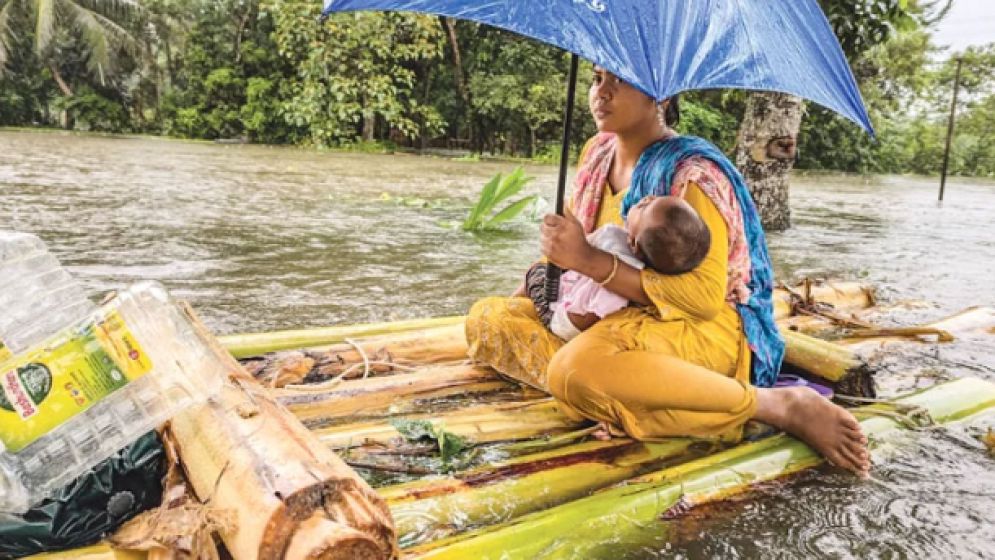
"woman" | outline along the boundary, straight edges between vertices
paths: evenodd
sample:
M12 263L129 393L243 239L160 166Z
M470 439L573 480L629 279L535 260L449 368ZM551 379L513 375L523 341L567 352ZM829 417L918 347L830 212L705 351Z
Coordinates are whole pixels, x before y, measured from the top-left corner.
M588 101L600 134L585 146L568 216L546 216L541 228L543 254L556 265L595 279L610 290L638 304L611 315L566 344L541 325L529 298L486 298L473 305L466 324L471 356L514 378L552 393L571 414L595 420L642 440L682 435L738 441L746 421L752 418L775 426L803 439L834 464L864 476L870 467L865 438L855 417L806 388L769 389L751 386L751 374L758 385L772 385L784 351L772 315L770 265L755 208L737 171L719 151L700 139L677 136L663 116L676 116L677 108L666 101L660 104L604 70L596 67ZM669 277L647 269L640 271L589 245L584 234L606 223L621 224L629 208L651 193L680 195L699 213L711 232L712 246L704 262L689 273Z

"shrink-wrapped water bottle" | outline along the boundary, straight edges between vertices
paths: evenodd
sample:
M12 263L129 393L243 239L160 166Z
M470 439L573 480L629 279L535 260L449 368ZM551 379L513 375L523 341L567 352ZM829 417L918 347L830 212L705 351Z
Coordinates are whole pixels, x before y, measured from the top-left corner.
M200 402L219 390L226 368L161 284L151 282L137 283L101 306L92 305L81 286L60 265L37 236L0 231L0 453L0 511L20 513L190 405Z

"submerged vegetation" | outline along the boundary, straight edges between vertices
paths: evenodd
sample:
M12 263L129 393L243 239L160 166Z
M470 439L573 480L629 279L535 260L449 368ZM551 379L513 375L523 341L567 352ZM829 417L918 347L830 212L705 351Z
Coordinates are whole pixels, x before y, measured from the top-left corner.
M139 0L130 3L113 0L0 0L0 125L65 127L84 130L162 134L179 137L374 150L439 148L465 153L491 153L549 162L556 161L568 58L560 50L501 31L464 21L396 13L350 13L333 15L323 27L314 22L322 2L277 0ZM821 1L853 65L878 134L877 142L864 136L856 126L811 104L800 137L799 167L848 171L938 173L956 62L930 42L929 30L945 2L895 0ZM963 52L962 98L951 166L954 174L995 175L995 141L990 123L995 119L995 45ZM733 147L747 94L740 92L699 92L684 98L681 130L709 138L728 150ZM574 133L575 147L593 131L589 119L581 119ZM580 94L576 107L583 115L585 100Z
M504 178L499 172L484 186L476 203L470 210L468 215L461 226L463 230L468 231L495 230L502 224L519 216L530 204L534 204L538 200L538 195L527 196L509 204L499 211L494 212L502 203L521 192L525 185L535 178L525 176L523 168L519 167Z
M436 425L427 420L415 420L393 419L390 423L404 438L413 443L428 441L438 446L439 456L444 465L448 465L453 458L468 448L468 443L465 438L446 431L443 425Z

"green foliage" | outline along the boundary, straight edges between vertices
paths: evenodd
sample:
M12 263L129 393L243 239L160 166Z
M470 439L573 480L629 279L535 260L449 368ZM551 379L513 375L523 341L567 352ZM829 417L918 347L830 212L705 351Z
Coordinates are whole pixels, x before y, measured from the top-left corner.
M320 27L315 21L321 3L291 0L0 0L0 125L57 125L109 131L146 131L193 138L244 138L253 142L298 144L383 153L402 147L469 150L468 162L490 153L550 163L559 161L565 82L570 57L562 50L472 22L396 13L338 13ZM852 65L879 137L875 142L850 123L810 104L799 140L799 167L864 172L939 173L956 63L929 43L930 26L949 8L949 0L820 0ZM951 170L954 174L995 175L995 47L966 50ZM734 91L709 91L683 94L681 132L706 137L728 152L734 147L747 93ZM583 61L571 140L573 158L594 131L585 93L591 65ZM497 226L505 217L491 209L473 229Z
M730 151L734 146L738 120L735 114L716 104L712 104L704 94L695 94L684 97L681 101L681 120L677 128L678 132L685 134L691 134L708 139L725 150Z
M413 420L395 419L390 421L391 425L407 440L411 442L434 442L438 447L441 459L444 465L449 464L452 459L470 446L466 439L446 431L443 424L436 425L426 420Z
M175 86L162 100L162 118L165 132L172 135L207 139L245 137L253 141L274 143L295 142L303 135L299 128L287 123L282 107L292 92L289 77L295 69L281 58L271 37L274 24L268 13L261 11L257 0L220 0L216 2L199 2L184 49L173 58L171 68Z
M78 46L84 56L86 72L105 86L118 69L120 60L128 56L137 56L142 48L135 36L142 11L140 4L115 0L91 0L87 1L67 0L7 0L0 3L0 73L16 52L16 42L29 39L37 56L45 62L57 62L62 56L65 49ZM31 31L30 37L19 36L22 29Z
M845 0L821 0L820 4L824 11L839 40L844 52L849 58L854 59L871 48L887 41L896 30L910 31L917 27L925 10L929 9L931 2L922 3L915 0L867 0L863 1Z
M956 63L952 58L938 67L930 63L938 53L924 30L898 34L890 40L867 51L853 66L862 84L862 92L877 133L877 141L868 137L858 127L826 110L813 106L804 121L800 138L798 167L810 169L832 169L864 173L899 173L938 174L942 164ZM951 150L950 173L980 176L995 175L995 137L992 124L995 116L995 44L980 48L972 48L963 53L962 81L955 138Z
M55 100L53 107L57 110L63 110L70 111L74 116L78 128L94 131L105 132L117 132L130 130L130 116L125 108L118 100L109 98L99 93L88 86L84 86L78 90L73 97L61 97Z
M442 56L441 30L435 18L397 13L349 13L336 15L320 27L314 23L320 11L319 3L301 3L276 0L265 5L275 19L274 37L279 54L299 71L292 77L294 94L286 101L284 108L288 122L309 130L309 144L327 146L358 140L373 140L379 126L408 139L439 132L444 124L437 110L428 103L418 79Z
M515 218L537 199L537 195L531 195L518 200L510 204L500 211L495 212L499 205L520 192L528 182L535 178L524 176L524 169L520 167L503 179L500 173L496 174L483 188L477 202L471 209L461 228L466 231L494 230L504 223Z
M91 111L79 122L80 127L116 130L131 130L131 120L126 81L141 64L144 49L137 38L140 33L143 10L139 4L114 0L0 0L0 124L54 124L61 113L69 125L77 118L76 109ZM99 115L96 106L109 111L107 115ZM67 99L77 94L82 98L77 100Z

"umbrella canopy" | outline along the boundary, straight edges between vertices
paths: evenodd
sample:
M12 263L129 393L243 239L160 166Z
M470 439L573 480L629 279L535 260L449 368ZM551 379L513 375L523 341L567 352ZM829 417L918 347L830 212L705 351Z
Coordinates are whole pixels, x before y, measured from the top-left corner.
M447 16L487 24L552 44L592 61L659 101L688 90L731 88L791 93L815 102L843 115L873 134L872 127L849 66L827 19L814 0L542 0L327 0L324 13L364 10L405 11Z

